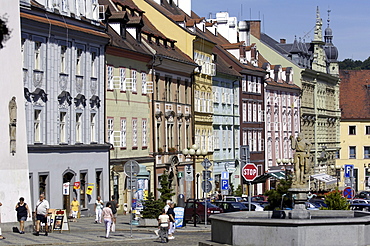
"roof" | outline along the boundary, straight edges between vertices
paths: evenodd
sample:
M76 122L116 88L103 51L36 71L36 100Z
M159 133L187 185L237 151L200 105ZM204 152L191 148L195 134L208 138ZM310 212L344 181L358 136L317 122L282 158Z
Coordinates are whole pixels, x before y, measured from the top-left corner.
M370 119L370 78L370 70L340 70L340 96L341 120L358 119Z

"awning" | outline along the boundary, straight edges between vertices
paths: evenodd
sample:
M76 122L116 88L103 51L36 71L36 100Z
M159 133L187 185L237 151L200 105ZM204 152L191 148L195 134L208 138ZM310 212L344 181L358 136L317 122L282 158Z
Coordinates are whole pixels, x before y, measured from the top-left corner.
M285 179L285 171L280 171L276 172L270 172L268 173L270 176L280 180L281 179Z
M270 178L270 175L266 173L257 177L251 182L252 184L263 183L269 178Z
M311 177L323 182L325 182L327 184L333 184L337 182L337 178L334 177L325 173L320 173L322 174L317 174L311 175Z

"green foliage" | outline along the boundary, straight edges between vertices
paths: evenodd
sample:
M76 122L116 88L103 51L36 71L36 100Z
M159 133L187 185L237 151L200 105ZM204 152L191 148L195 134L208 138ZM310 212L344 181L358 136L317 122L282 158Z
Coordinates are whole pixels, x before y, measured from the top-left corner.
M145 218L149 218L156 219L160 215L164 205L161 200L155 200L154 196L152 192L151 191L148 195L147 200L144 201L144 209L142 212L142 217Z
M240 197L243 195L243 190L241 185L238 185L237 189L235 190L234 195Z
M272 189L265 192L264 195L269 197L268 198L269 205L265 207L265 210L272 210L281 209L281 203L283 198L283 208L286 207L292 207L292 199L291 195L288 191L288 190L292 185L292 181L291 177L288 177L287 180L280 180L280 182L277 186L276 189Z
M234 188L234 184L232 183L230 183L230 195L234 196L235 194Z
M328 206L327 208L323 207L319 208L321 209L326 210L349 210L349 204L346 198L342 196L341 192L340 192L337 187L336 189L330 192L325 194L325 202Z
M160 184L161 188L157 188L157 190L161 193L160 198L161 202L163 202L163 208L167 200L171 200L172 198L175 194L172 189L170 185L169 179L169 176L166 171L160 176Z
M370 57L363 61L363 62L359 60L347 59L349 58L342 60L344 61L339 62L339 66L341 70L369 70L370 68Z

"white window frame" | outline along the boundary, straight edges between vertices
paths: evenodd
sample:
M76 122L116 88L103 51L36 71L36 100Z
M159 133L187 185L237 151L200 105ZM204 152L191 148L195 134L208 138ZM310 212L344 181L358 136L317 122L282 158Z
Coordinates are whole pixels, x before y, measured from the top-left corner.
M75 142L77 143L81 143L82 141L82 113L76 113L75 118L76 116L75 127Z
M120 147L126 147L127 145L127 122L126 118L121 118L120 121Z
M95 143L96 141L96 113L91 113L90 116L90 134L91 134L90 138L90 142Z
M34 142L36 143L40 143L41 141L41 117L42 111L38 109L35 109L34 112Z
M142 146L145 147L148 145L147 142L147 119L142 119Z
M132 145L133 147L137 147L138 145L138 127L137 122L138 122L137 118L132 118Z
M114 85L113 80L114 74L113 70L114 72L114 67L110 65L108 65L107 68L107 89L112 90L113 90L114 86L113 83Z
M112 144L114 145L114 138L113 134L114 128L114 118L110 117L108 117L107 120L107 137L108 137L107 141Z
M66 122L67 112L62 111L60 112L59 113L59 143L66 143Z

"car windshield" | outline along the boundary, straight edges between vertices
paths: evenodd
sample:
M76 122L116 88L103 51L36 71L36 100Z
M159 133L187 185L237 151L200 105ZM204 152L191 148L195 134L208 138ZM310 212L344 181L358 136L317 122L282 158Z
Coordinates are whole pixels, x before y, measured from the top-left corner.
M245 209L246 209L246 206L242 203L238 203L234 202L236 203L232 203L232 205L234 208Z
M219 208L217 206L208 202L207 203L207 208ZM200 204L204 206L206 204L204 202L200 202Z

